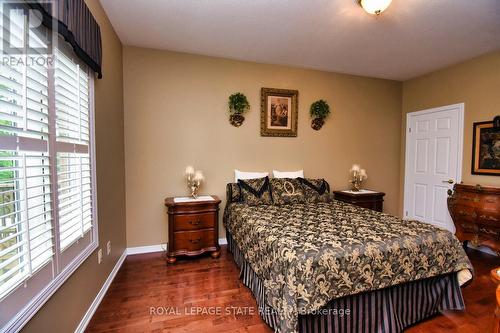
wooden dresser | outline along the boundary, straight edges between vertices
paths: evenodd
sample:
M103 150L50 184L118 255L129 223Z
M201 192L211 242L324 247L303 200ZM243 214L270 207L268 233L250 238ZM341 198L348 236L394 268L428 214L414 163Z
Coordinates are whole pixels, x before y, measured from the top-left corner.
M213 258L218 258L220 254L220 247L218 243L218 221L219 205L221 201L218 197L211 195L214 200L208 201L175 202L174 197L165 198L165 205L168 209L168 243L167 262L171 264L175 263L178 256L192 256L199 255L203 253L210 252Z
M456 228L456 235L466 246L469 241L475 246L487 246L500 255L500 188L489 187L485 187L478 185L473 185L455 184L453 191L449 190L448 204L448 208Z
M370 209L381 212L383 211L383 204L385 193L381 192L371 191L362 191L355 193L351 191L333 191L335 199L355 205L361 207Z
M493 280L497 286L496 291L496 304L497 302L496 309L494 315L494 326L493 333L500 333L500 267L497 267L491 271L491 276Z

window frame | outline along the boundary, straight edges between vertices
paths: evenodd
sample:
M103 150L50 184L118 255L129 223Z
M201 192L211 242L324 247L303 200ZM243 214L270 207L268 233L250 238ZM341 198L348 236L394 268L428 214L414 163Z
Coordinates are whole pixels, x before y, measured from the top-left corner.
M88 150L90 162L92 218L92 224L89 230L81 237L63 250L60 243L57 168L57 147L58 143L56 133L55 69L49 67L47 79L48 103L48 114L49 130L47 143L48 147L50 162L52 192L51 197L53 208L53 249L52 277L49 282L40 289L36 289L36 295L20 306L21 310L16 313L10 320L0 327L1 332L16 332L21 329L65 282L94 252L99 246L99 233L98 224L96 154L95 121L95 76L92 70L81 62L70 50L64 42L58 42L58 50L75 61L80 63L88 74L89 96L89 139ZM27 285L32 277L28 277L10 291L0 302L0 310L5 306L2 302L9 296L15 296L15 292ZM89 243L82 249L74 247L85 240L86 236L90 238ZM59 36L55 36L56 41ZM75 251L67 251L73 249Z

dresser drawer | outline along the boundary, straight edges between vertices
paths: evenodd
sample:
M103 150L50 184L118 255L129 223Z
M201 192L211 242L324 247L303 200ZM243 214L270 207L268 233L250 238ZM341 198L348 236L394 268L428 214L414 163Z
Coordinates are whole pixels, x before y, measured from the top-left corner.
M204 229L210 228L214 228L215 224L215 213L203 213L201 214L175 215L174 219L174 231L184 231Z
M179 231L174 233L175 241L175 251L184 250L190 251L194 251L206 248L215 246L214 234L213 230L198 230L194 231Z

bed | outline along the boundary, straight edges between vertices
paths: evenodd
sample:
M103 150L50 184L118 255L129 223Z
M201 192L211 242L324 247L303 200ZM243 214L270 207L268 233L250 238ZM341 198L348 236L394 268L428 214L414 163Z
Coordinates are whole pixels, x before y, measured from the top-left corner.
M286 204L243 202L234 192L240 185L228 184L224 220L229 248L241 270L241 277L245 285L252 290L259 307L259 313L266 323L277 332L399 332L411 325L444 310L461 310L465 307L459 285L471 277L472 267L459 241L448 231L420 222L403 220L393 216L358 207L335 200L305 200ZM252 194L261 195L263 191L253 190Z

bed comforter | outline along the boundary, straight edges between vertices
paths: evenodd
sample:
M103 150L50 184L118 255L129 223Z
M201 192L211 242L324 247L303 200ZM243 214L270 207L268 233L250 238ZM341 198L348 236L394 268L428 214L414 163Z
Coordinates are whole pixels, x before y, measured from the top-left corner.
M268 303L277 311L281 321L280 332L297 332L298 314L314 313L333 299L345 296L384 288L402 283L468 269L472 272L472 267L458 239L450 232L428 224L407 220L333 200L327 203L285 205L281 206L271 205L251 206L239 203L232 203L227 206L224 216L224 224L254 271L263 280Z

